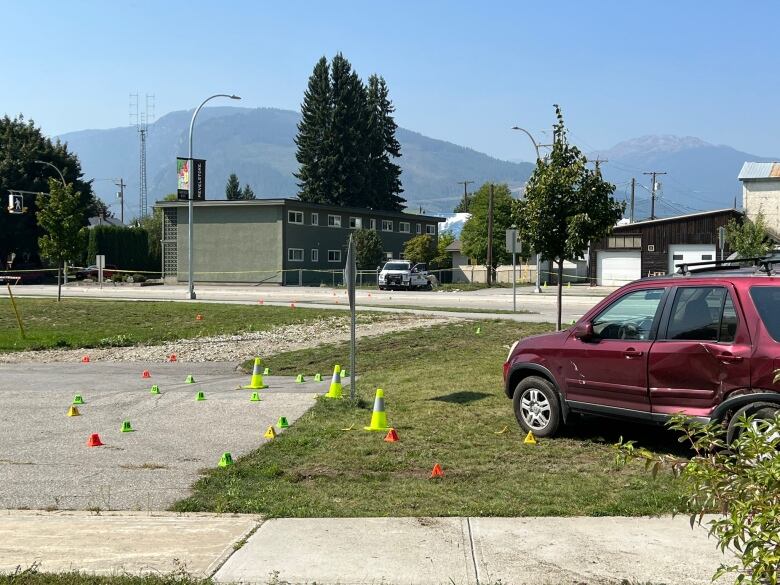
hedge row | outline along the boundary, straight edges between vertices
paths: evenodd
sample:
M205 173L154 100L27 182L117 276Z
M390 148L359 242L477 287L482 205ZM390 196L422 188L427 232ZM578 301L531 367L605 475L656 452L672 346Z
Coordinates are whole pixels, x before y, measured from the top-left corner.
M121 270L160 271L160 257L150 253L148 232L141 227L131 227L109 226L95 226L89 232L89 238L87 250L87 264L94 264L96 255L101 254L106 256L106 264L114 265Z

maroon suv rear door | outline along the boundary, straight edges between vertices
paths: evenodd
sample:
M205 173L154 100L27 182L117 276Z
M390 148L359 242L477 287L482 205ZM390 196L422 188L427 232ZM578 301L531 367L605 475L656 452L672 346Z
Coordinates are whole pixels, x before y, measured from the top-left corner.
M681 412L694 416L707 416L730 390L750 387L750 357L752 350L748 330L733 287L729 284L713 285L680 286L675 288L662 320L657 339L650 351L649 366L650 399L653 412L669 414Z
M649 287L638 290L634 289L618 298L591 319L595 337L586 340L578 339L571 335L564 344L561 361L565 374L567 401L579 403L584 408L589 405L649 412L650 406L648 394L647 361L659 315L665 287Z

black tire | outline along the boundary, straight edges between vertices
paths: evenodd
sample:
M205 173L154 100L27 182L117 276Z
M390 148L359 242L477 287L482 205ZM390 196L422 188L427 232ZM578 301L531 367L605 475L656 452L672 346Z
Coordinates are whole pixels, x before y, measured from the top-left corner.
M430 282L426 285L425 290L430 291L433 289L433 286Z
M552 384L546 379L535 376L529 376L520 381L516 386L513 397L513 406L515 415L520 427L526 432L532 432L534 436L541 437L553 436L557 431L561 423L561 410L557 394Z
M757 402L748 405L740 409L733 415L729 421L727 431L727 442L729 444L735 440L743 429L739 427L737 423L743 415L752 416L757 420L772 420L780 414L780 405L774 403L764 402Z

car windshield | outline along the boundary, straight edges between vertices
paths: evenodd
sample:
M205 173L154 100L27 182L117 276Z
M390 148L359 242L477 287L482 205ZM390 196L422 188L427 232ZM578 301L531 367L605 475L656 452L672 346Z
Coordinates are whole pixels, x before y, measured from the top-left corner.
M772 337L776 341L780 341L780 286L754 286L750 288L750 293L757 310L765 326Z
M384 267L384 270L409 270L409 265L405 263L386 263Z

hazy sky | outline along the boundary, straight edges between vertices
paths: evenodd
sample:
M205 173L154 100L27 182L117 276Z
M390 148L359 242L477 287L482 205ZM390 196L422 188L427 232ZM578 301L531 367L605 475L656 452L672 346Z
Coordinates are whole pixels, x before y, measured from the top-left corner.
M343 52L363 78L375 72L385 76L397 109L397 122L404 127L508 159L532 159L528 141L508 127L517 124L537 133L553 124L553 103L561 103L575 141L587 150L607 148L622 140L648 134L692 135L717 144L727 144L753 154L780 157L780 121L775 114L780 78L777 74L777 23L780 19L779 2L619 1L582 2L372 1L179 2L0 0L4 34L0 37L0 112L32 118L48 133L127 125L129 93L155 94L157 114L192 108L210 93L235 92L243 97L241 105L298 109L311 68L320 56Z

